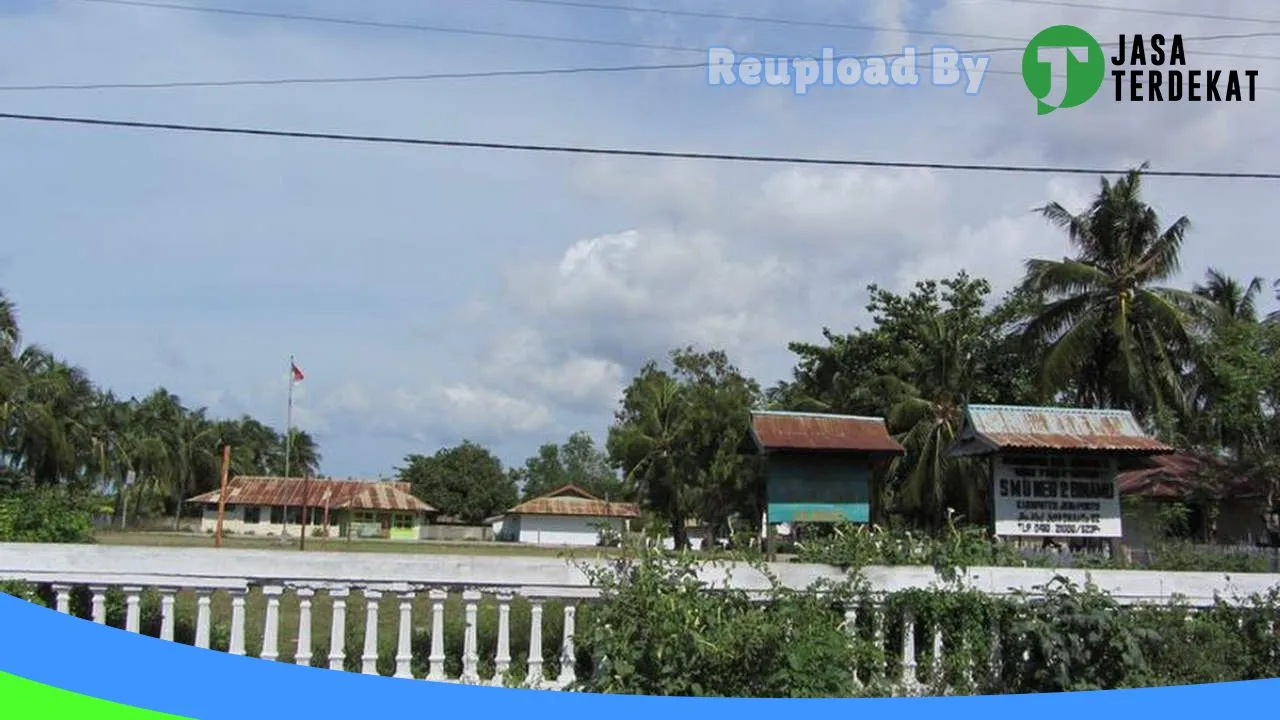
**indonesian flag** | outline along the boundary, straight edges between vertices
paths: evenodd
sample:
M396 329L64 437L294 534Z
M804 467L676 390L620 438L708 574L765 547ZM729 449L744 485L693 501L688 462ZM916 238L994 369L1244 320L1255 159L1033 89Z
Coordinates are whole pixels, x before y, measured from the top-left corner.
M292 381L296 383L304 380L304 375L303 373L294 362L290 361Z

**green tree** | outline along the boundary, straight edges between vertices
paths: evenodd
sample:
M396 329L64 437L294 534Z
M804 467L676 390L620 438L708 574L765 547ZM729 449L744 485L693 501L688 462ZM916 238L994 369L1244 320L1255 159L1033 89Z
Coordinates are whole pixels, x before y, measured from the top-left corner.
M80 510L111 505L95 495L114 496L118 517L170 513L178 519L188 496L217 487L222 444L233 444L233 473L266 474L283 463L283 443L279 434L249 417L234 421L214 421L203 408L186 408L177 396L161 388L143 398L123 400L95 385L85 371L39 346L23 343L14 304L0 291L0 469L5 487L21 489L33 484L58 488L46 494L24 496L23 502L39 502L45 510L67 501L70 521L63 530L77 523ZM298 432L293 456L298 467L313 473L320 460L319 448L307 433ZM22 531L29 537L41 533L39 526ZM136 481L126 487L130 474Z
M608 455L596 446L593 438L587 432L574 432L564 444L545 443L538 450L536 454L526 460L524 467L513 470L515 481L522 486L522 499L527 500L538 497L568 484L572 484L598 497L616 501L625 501L631 499L632 494L610 464Z
M1128 408L1143 418L1162 411L1186 414L1181 369L1193 353L1196 325L1217 314L1213 302L1195 293L1160 285L1178 273L1180 251L1191 222L1184 216L1163 228L1156 211L1142 200L1141 185L1143 166L1131 171L1113 184L1103 177L1098 195L1084 213L1074 214L1055 201L1039 209L1043 216L1066 231L1077 257L1060 260L1028 260L1023 288L1046 301L1026 325L1026 338L1046 346L1040 378L1046 391L1066 391L1070 400L1083 406Z
M406 457L404 467L396 469L400 481L410 483L413 495L439 509L443 515L457 517L467 523L478 523L515 505L519 499L515 483L509 474L504 471L501 461L487 449L470 441L464 441L459 445L439 450L432 456L413 454Z
M945 522L948 508L959 508L970 520L979 521L986 515L985 486L980 469L970 461L954 460L946 456L962 420L965 402L1021 404L1038 401L1032 371L1035 348L1022 346L1018 332L1020 319L1036 304L1035 296L1018 290L987 311L990 285L961 271L952 278L919 282L909 293L899 294L871 285L868 309L874 325L842 336L825 329L826 345L794 343L790 347L800 358L791 382L772 392L779 409L820 411L883 417L908 452L876 477L883 502L920 523L938 528Z
M286 445L282 436L280 443L279 459L273 469L273 474L284 475L286 466L283 461L286 446L289 454L288 472L289 476L294 477L315 476L319 471L321 456L316 443L312 436L305 431L294 428L290 432L290 439Z
M707 523L716 537L725 535L731 516L758 517L763 498L759 471L754 456L742 452L750 430L750 410L762 400L758 385L732 365L723 351L700 353L688 348L671 352L669 371L652 361L646 364L625 391L608 436L607 449L614 466L621 470L647 508L670 524L677 548L689 547L685 520L697 517Z
M1251 322L1257 322L1257 297L1261 292L1264 281L1261 277L1255 277L1246 284L1213 268L1208 268L1204 282L1192 288L1195 294L1208 300L1217 306L1219 313L1224 319Z

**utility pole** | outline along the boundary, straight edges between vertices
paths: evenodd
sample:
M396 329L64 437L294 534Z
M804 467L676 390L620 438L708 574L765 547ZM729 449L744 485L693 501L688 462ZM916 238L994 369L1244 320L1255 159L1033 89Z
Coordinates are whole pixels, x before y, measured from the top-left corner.
M229 444L223 445L223 452L221 470L220 489L215 534L215 547L218 548L222 547L223 528L231 449Z

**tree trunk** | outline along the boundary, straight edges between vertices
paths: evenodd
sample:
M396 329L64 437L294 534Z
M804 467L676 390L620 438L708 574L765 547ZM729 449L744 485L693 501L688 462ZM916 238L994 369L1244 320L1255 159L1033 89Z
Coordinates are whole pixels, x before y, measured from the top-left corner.
M174 526L174 531L176 532L180 531L180 525L183 497L184 493L182 489L184 485L180 484L177 491L175 499Z
M684 518L682 517L677 520L673 519L671 522L672 526L673 545L675 550L680 551L689 549L689 540L688 533Z

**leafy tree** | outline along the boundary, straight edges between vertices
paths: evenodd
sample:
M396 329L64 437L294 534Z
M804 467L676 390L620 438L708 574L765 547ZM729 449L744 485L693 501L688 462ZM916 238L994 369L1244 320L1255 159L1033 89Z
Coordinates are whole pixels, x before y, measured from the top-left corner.
M315 476L319 471L321 456L316 443L310 434L297 428L293 428L290 432L289 441L286 445L282 435L280 440L281 448L279 463L275 474L284 475L287 466L289 477L296 477ZM285 446L288 448L289 461L287 465L283 462Z
M1040 380L1048 391L1067 391L1070 401L1090 407L1124 407L1143 417L1166 409L1184 415L1186 408L1181 386L1182 367L1193 353L1196 324L1218 313L1212 301L1195 293L1160 285L1178 273L1181 247L1191 222L1184 216L1163 228L1156 211L1141 199L1141 180L1144 164L1113 184L1103 177L1098 195L1084 213L1074 214L1055 201L1039 209L1042 215L1065 231L1078 256L1061 260L1029 259L1023 288L1046 301L1025 327L1026 337L1047 347L1040 369Z
M950 279L921 281L907 294L897 294L874 285L869 287L873 328L840 335L824 330L827 345L793 343L790 348L801 357L792 382L772 394L782 409L819 411L884 417L908 453L890 465L878 482L897 510L924 524L941 528L949 507L962 508L970 520L981 521L986 514L985 485L981 468L970 461L950 459L946 454L961 424L965 402L1021 404L1036 401L1034 378L1025 360L1034 349L1021 347L1017 330L1027 308L1035 306L1035 295L1015 291L988 312L989 283L962 272Z
M187 408L177 396L162 388L141 399L122 399L94 385L86 372L38 346L23 343L14 304L0 292L0 473L7 479L0 488L0 502L24 491L21 501L49 508L65 503L65 524L47 531L61 537L75 534L62 531L78 523L81 510L95 511L89 499L97 492L113 493L119 517L169 513L176 519L181 515L187 496L216 488L222 444L233 444L233 472L267 473L282 465L284 443L275 431L247 417L237 421L214 421L203 408ZM313 472L321 456L311 437L298 431L294 457L299 467ZM35 536L45 531L33 525L22 536ZM39 517L55 518L56 511ZM130 474L136 481L127 486Z
M623 501L631 499L632 494L609 462L608 454L597 448L592 437L586 432L575 432L563 444L545 443L540 447L535 455L527 459L523 468L513 469L513 478L522 488L522 499L527 500L544 495L568 484L572 484L599 497L611 500Z
M440 510L443 515L457 517L467 523L475 524L515 505L518 498L517 488L511 476L504 471L500 460L487 449L470 441L465 441L459 445L439 450L432 456L413 454L406 457L404 467L396 469L400 481L410 483L415 496Z
M655 361L646 364L625 391L609 433L607 447L612 462L636 488L643 504L670 525L677 548L688 548L687 519L697 518L706 522L715 536L723 537L734 514L757 518L762 504L762 485L755 458L741 452L750 431L750 410L762 399L758 384L740 372L722 351L699 353L688 347L670 353L670 369L661 369Z

